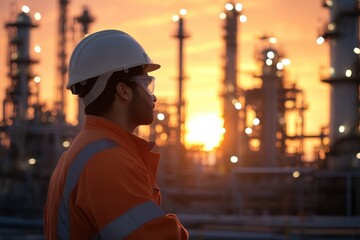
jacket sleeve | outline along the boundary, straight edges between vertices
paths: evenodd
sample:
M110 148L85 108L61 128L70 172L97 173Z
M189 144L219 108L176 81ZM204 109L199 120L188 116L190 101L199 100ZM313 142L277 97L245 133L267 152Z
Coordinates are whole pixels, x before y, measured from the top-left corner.
M86 216L97 231L96 237L103 239L122 239L133 240L152 239L187 240L189 235L175 215L171 214L165 214L161 208L155 202L153 196L153 187L150 182L145 166L139 164L131 159L126 157L119 159L114 152L109 151L96 157L104 163L95 171L99 172L96 179L86 179L86 171L94 171L89 164L89 169L85 171L79 183L86 182L88 187L81 188L78 193L77 206Z
M181 224L178 219L174 214L169 214L164 217L156 219L148 224L145 224L136 231L127 237L126 240L132 240L145 239L149 240L151 239L172 240L176 239L183 240L188 240L189 238L188 232L186 230ZM176 226L176 230L174 232L174 226Z

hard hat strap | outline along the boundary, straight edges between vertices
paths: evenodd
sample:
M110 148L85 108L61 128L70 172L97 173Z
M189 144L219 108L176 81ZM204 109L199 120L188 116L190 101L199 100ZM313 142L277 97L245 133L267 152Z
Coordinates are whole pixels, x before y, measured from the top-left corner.
M87 95L82 98L85 107L87 106L100 96L100 95L104 90L109 79L113 73L113 71L111 71L100 75L97 79L94 85Z

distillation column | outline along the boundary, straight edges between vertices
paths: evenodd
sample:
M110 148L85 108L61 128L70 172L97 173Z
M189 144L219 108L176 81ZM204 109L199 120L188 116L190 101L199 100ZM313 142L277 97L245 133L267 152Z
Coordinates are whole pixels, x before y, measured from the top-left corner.
M178 91L177 114L177 119L178 123L177 126L176 141L177 155L178 159L177 163L180 164L183 159L184 161L184 139L185 131L184 133L185 119L185 105L183 89L183 85L185 77L184 74L184 40L189 37L185 32L184 27L184 17L183 17L186 13L186 9L180 9L180 16L175 16L174 20L178 22L178 30L175 36L179 41L178 56L179 57L178 62Z
M59 36L58 45L58 83L56 91L57 95L56 103L56 107L59 121L65 121L65 107L66 103L65 90L65 86L67 79L67 56L66 52L67 34L67 6L69 2L68 0L60 0L59 3L60 12L59 19L59 27L58 38Z
M360 150L359 123L359 56L354 53L354 49L359 48L359 10L358 1L354 0L333 0L324 2L324 6L330 8L330 21L327 32L322 36L328 39L330 44L331 70L331 74L330 78L322 81L329 83L331 88L330 97L331 104L330 115L330 149L329 168L352 168L357 161L356 155Z
M263 110L261 142L261 146L262 154L261 158L264 159L263 166L269 167L273 167L278 165L279 155L279 150L277 146L277 132L280 132L280 120L284 118L279 102L279 94L283 88L282 83L282 78L280 72L277 68L277 64L280 56L276 50L271 48L268 48L262 51L262 90Z
M28 114L29 110L29 105L30 91L29 82L32 77L30 67L33 64L38 62L30 58L30 30L38 25L33 24L28 14L22 12L17 17L16 22L8 23L4 26L8 29L10 42L9 49L9 75L11 79L11 83L6 93L3 109L4 112L3 121L10 125L9 132L10 139L13 139L11 153L16 160L24 160L25 152L24 145L25 147L25 140L27 129L27 122L29 118Z
M13 107L13 113L9 115L13 121L20 121L27 120L28 105L30 93L29 88L29 81L31 77L30 72L30 65L37 62L30 58L30 29L38 26L33 24L30 17L25 13L23 12L18 15L16 22L6 24L6 28L9 30L10 44L10 60L9 67L10 71L9 74L11 78L11 86L8 90L10 98L11 104Z
M76 21L81 24L82 28L81 34L82 38L86 36L89 32L89 25L94 21L94 17L91 16L88 9L85 7L83 10L83 14L75 18ZM79 97L78 102L78 118L77 116L78 122L78 126L81 127L83 125L85 117L85 107L83 102Z
M237 99L237 67L238 63L237 58L237 38L239 15L242 9L242 5L238 4L234 5L230 3L225 5L226 10L225 29L226 54L225 57L225 74L223 84L223 109L224 127L226 131L224 135L224 139L222 145L222 155L225 166L229 166L231 157L238 158L240 153L239 146L239 137L238 124L239 120L238 111L234 106L234 103Z

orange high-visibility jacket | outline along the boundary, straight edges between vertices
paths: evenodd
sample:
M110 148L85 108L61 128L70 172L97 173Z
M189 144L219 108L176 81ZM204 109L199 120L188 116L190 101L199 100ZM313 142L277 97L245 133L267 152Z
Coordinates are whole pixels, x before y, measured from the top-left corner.
M47 200L44 211L44 222L46 239L50 240L61 239L72 239L76 240L89 239L122 239L131 240L154 239L184 240L188 239L188 233L174 214L165 214L160 207L161 197L156 178L159 155L150 151L150 143L120 128L113 123L103 118L87 115L84 127L75 139L70 148L61 157L55 169L50 181Z

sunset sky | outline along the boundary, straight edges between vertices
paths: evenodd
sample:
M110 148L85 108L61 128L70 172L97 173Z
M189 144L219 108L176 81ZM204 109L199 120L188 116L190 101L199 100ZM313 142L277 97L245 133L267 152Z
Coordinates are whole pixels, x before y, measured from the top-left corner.
M220 84L223 78L224 32L223 28L224 22L219 17L219 13L223 11L226 1L222 0L154 0L150 1L146 0L70 0L68 7L69 23L76 16L80 15L84 6L88 6L90 13L97 19L90 27L90 32L105 29L118 29L127 32L140 42L154 61L162 65L161 69L154 73L157 79L156 93L159 99L175 102L177 94L177 41L173 36L178 28L171 18L184 7L188 12L185 18L185 30L190 36L185 42L185 72L187 79L184 84L187 124L200 130L204 119L214 119L213 124L220 125L217 120L221 115ZM327 125L329 121L329 85L320 82L320 68L328 65L329 45L317 46L316 41L320 31L328 21L328 11L323 8L320 0L242 0L243 12L247 17L247 23L241 23L238 38L239 49L238 84L245 89L253 88L256 81L252 78L252 73L256 71L255 51L260 45L259 36L266 34L276 37L278 41L277 47L291 60L291 65L286 68L287 80L295 82L304 90L309 108L305 115L305 129L307 134L320 134L320 127ZM8 82L6 61L7 43L8 39L4 24L15 19L11 10L17 14L23 5L28 5L31 9L30 15L40 11L42 17L38 28L32 31L32 46L39 44L42 50L39 54L32 52L32 56L41 61L32 70L41 76L41 98L51 109L54 95L50 93L55 89L58 18L58 0L0 0L0 21L2 25L0 29L0 99L2 100ZM74 45L69 34L69 54ZM204 131L192 134L201 140Z

